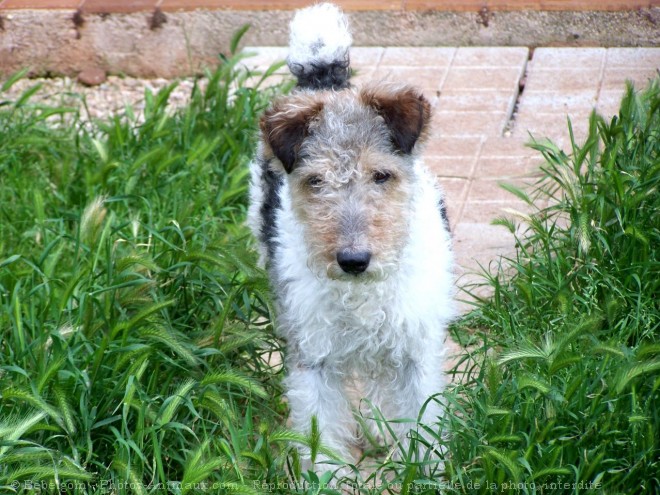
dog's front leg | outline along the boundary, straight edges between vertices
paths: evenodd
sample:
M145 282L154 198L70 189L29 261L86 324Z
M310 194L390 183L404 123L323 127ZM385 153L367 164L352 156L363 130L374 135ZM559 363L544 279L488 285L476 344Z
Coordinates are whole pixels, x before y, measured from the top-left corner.
M394 376L388 374L387 378L380 383L378 392L383 415L387 420L400 420L389 424L403 449L407 450L410 442L410 430L415 430L431 444L434 440L433 435L428 435L425 428L435 429L439 417L442 413L440 405L436 399L428 399L442 391L444 384L443 372L441 366L441 359L430 353L425 355L408 358L401 366L396 369ZM418 419L423 426L419 426L415 423ZM401 421L405 419L411 422Z
M321 444L336 452L342 459L350 460L350 445L354 440L353 424L352 415L349 402L345 394L341 376L338 371L323 365L309 367L299 364L292 365L285 382L290 409L290 417L293 429L304 434L310 434L312 417L316 416L321 438ZM321 454L317 455L315 467L311 462L309 449L301 449L304 470L316 467L320 470L331 470L334 466L330 465L320 466L329 460L328 456Z

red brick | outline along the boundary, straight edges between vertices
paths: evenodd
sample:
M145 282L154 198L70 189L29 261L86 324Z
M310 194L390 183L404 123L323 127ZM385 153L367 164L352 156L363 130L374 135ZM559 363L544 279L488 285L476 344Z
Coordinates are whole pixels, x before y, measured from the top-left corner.
M650 7L650 0L600 0L597 2L586 0L541 0L541 10L576 11L592 10L609 11L614 11L633 10L641 8L646 8Z
M0 2L0 9L40 9L69 10L67 9L75 10L83 2L80 0L5 0L4 2Z
M479 11L484 5L483 0L405 0L405 10L431 11L435 10L458 11Z
M403 10L403 0L332 0L345 11L358 11L381 10Z
M153 11L155 8L158 0L114 0L110 1L106 0L85 0L81 7L82 12L94 14L101 13L128 13L146 11Z
M274 10L292 10L310 6L309 0L163 0L161 8L168 11L177 10L190 10L205 9L212 10L216 9L237 10L251 10L255 11ZM346 11L391 10L402 10L402 0L337 0L334 2Z
M491 0L485 3L490 10L498 11L523 10L540 10L540 0Z
M649 8L656 0L601 0L597 2L590 0L406 0L405 5L406 10L436 10L459 11L472 11L477 12L484 8L493 11L539 10L568 11L591 11L595 10L608 11L635 10L641 8Z
M254 0L163 0L159 7L164 11L186 11L202 9L203 10L255 10L259 11L266 10L289 10L301 8L310 4L305 0L268 0L264 1Z

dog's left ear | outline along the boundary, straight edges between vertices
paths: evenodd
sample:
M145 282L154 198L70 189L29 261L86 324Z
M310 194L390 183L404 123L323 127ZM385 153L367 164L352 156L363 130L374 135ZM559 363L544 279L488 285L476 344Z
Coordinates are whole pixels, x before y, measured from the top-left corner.
M290 97L277 102L265 113L260 122L260 126L264 140L270 147L274 155L279 159L287 173L291 173L296 166L303 141L309 134L309 126L312 121L323 109L323 102L313 99L306 95L296 97Z
M364 104L373 108L384 120L391 134L391 139L395 149L405 154L410 154L418 141L425 136L431 116L431 108L429 102L419 91L407 86L396 88L388 86L376 86L369 88L365 88L361 93L361 98Z

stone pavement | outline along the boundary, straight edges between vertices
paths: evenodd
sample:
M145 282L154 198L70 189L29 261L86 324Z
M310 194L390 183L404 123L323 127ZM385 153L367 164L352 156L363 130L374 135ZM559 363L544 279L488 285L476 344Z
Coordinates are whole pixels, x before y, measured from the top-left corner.
M471 282L481 267L486 267L501 255L513 252L513 237L504 227L490 225L493 219L506 213L504 209L525 210L524 203L498 186L503 182L519 185L533 183L542 160L539 153L525 146L532 136L537 139L548 138L565 149L568 145L567 116L571 119L576 138L581 141L586 134L589 114L594 108L606 118L615 114L628 79L641 89L660 69L660 48L539 48L532 50L525 47L440 47L436 48L356 47L351 50L351 63L356 72L353 82L357 85L374 78L408 82L421 88L434 106L432 133L424 153L426 163L437 175L446 193L449 215L458 265L459 285ZM261 68L286 56L286 48L261 47L246 49L257 52L257 57L246 59L246 64Z

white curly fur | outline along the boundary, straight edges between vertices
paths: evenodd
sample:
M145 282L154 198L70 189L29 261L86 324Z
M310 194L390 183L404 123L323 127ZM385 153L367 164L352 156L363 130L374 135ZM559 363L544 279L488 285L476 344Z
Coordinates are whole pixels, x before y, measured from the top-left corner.
M352 380L353 374L369 378L363 385L365 394L389 419L416 418L424 401L444 388L442 369L446 324L453 315L450 237L437 210L440 194L435 181L418 161L415 166L416 198L412 207L409 239L397 271L381 282L365 284L319 278L308 266L304 233L291 208L290 195L286 184L281 191L282 208L277 217L279 251L272 268L286 287L280 294L279 327L284 337L297 348L291 358L286 382L293 426L300 431L308 431L312 414L317 416L324 442L346 456L356 433L351 411L347 404L344 382ZM421 421L432 424L437 418L438 410L431 405ZM404 433L407 425L399 423L399 433Z
M417 419L423 404L445 386L442 368L447 323L454 313L451 238L439 206L444 200L436 180L417 155L417 145L411 154L383 152L390 144L387 123L365 100L364 94L351 88L342 91L300 92L284 99L279 108L278 125L297 118L297 112L322 100L323 112L309 123L310 131L298 148L302 161L288 174L270 146L271 135L263 131L256 158L251 165L250 204L247 221L259 243L261 259L268 268L276 296L278 330L287 342L287 376L285 381L293 429L308 433L313 415L317 417L323 443L348 459L357 433L349 391L357 378L361 392L389 419ZM328 261L318 239L335 239L338 245L327 246L330 256L349 241L371 248L374 254L368 270L358 276L344 274L335 261ZM400 232L394 240L377 234L370 240L368 219L381 215ZM396 173L397 181L389 190L374 184L367 174L384 165ZM326 184L318 192L310 193L305 182L310 173L319 173ZM432 400L420 421L435 423L441 408ZM411 424L391 423L402 440ZM397 95L398 87L385 86L386 95ZM336 6L314 7L314 16ZM314 23L299 14L296 18L309 27ZM273 177L281 182L273 189ZM306 206L310 198L319 204ZM293 53L301 53L301 48L294 46ZM343 233L348 222L350 235ZM328 232L341 232L333 238Z
M306 67L313 63L324 63L329 64L339 60L343 60L347 54L352 41L348 26L348 22L344 14L335 5L328 3L321 3L298 11L290 25L290 33L289 54L287 60L289 64L298 64Z

